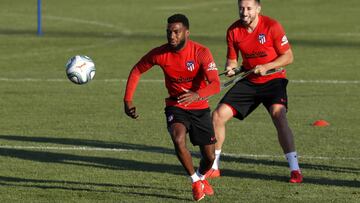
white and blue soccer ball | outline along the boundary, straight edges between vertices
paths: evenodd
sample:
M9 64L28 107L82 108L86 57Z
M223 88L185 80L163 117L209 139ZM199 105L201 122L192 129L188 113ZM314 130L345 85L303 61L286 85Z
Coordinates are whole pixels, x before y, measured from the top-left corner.
M66 65L66 73L69 80L76 84L82 85L87 83L93 79L95 75L95 71L96 71L94 62L93 61L90 57L83 55L77 55L69 59Z

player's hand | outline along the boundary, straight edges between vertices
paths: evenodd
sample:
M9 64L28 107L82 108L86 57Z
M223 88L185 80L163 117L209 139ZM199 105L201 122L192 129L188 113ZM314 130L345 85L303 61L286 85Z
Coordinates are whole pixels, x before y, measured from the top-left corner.
M189 90L182 88L185 92L185 93L179 96L178 99L178 103L183 104L186 106L190 104L195 101L198 101L200 98L199 94L190 90Z
M267 70L265 66L261 65L257 65L254 69L254 73L257 74L261 75L262 76L266 75L268 70Z
M232 67L226 67L226 74L224 74L228 77L231 77L235 75L236 73L234 68Z
M127 116L132 117L130 118L137 119L138 117L138 116L136 112L136 108L133 104L132 101L124 101L124 110Z

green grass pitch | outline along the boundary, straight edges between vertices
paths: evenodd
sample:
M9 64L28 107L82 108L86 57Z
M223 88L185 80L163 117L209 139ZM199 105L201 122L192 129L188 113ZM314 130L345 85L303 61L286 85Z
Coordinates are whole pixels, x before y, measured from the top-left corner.
M166 130L163 110L166 93L161 70L155 67L143 76L134 98L141 118L136 121L127 118L123 112L122 100L129 71L139 58L152 48L166 42L165 33L166 17L178 12L186 14L190 20L191 38L209 47L219 67L223 65L226 53L225 32L228 26L238 18L236 0L167 1L163 0L79 0L43 0L43 37L36 36L36 1L22 0L1 0L0 9L0 202L192 202L190 182L174 153L172 144ZM289 171L278 142L275 130L264 108L260 107L244 121L231 120L227 126L227 137L223 150L226 155L222 157L223 178L210 180L216 194L203 202L360 202L360 105L360 51L359 1L313 0L263 0L262 12L280 21L285 29L295 55L295 62L288 66L289 122L294 134L305 183L296 186L288 183ZM66 79L64 65L70 57L77 54L89 55L95 61L97 70L94 81L82 86L73 84ZM311 123L319 119L326 119L331 125L323 128L313 127ZM210 99L213 110L224 92ZM195 155L199 149L189 146ZM196 155L193 164L198 165L199 159Z

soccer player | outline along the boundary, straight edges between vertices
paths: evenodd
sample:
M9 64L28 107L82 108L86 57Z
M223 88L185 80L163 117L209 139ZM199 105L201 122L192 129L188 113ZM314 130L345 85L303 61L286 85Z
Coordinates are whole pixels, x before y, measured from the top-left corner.
M287 98L286 87L288 82L285 70L279 69L293 62L293 54L282 26L275 20L271 18L260 14L261 7L260 0L238 0L238 4L240 19L233 23L227 30L227 59L226 64L227 76L234 76L234 68L238 67L239 51L242 57L242 64L245 70L249 70L253 69L254 73L250 75L244 80L237 83L226 93L213 113L213 121L217 142L215 145L215 160L211 170L207 172L207 177L220 177L219 162L221 150L225 137L225 123L233 117L242 120L245 118L262 103L266 108L269 113L276 128L279 142L282 148L290 168L290 183L301 183L303 178L299 166L292 132L288 125L286 114L287 110ZM273 74L267 75L266 72L273 69L279 70Z
M181 14L176 14L169 17L167 21L167 43L153 49L144 56L141 59L133 68L130 73L128 78L124 100L125 113L130 117L135 119L138 117L135 106L132 101L134 93L141 75L155 65L161 66L165 77L165 85L168 91L169 97L165 99L166 106L165 111L167 123L167 127L174 145L176 155L192 181L192 190L194 200L198 201L204 198L205 195L213 195L214 191L205 178L205 174L212 166L215 156L215 148L214 144L216 140L210 113L209 105L206 98L219 92L220 90L220 82L216 65L208 48L189 39L189 22L186 16ZM199 168L196 173L193 164L191 154L186 146L186 134L189 133L191 144L199 146L202 157Z

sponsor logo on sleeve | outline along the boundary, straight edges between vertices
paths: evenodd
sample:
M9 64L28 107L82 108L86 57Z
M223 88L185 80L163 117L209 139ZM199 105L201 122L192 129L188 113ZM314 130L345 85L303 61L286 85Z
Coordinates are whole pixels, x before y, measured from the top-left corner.
M208 66L207 71L218 70L216 66L215 62L212 62L208 64Z
M281 46L283 46L288 43L288 40L285 34L282 38L281 42Z

